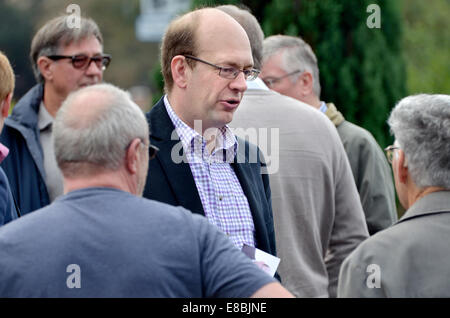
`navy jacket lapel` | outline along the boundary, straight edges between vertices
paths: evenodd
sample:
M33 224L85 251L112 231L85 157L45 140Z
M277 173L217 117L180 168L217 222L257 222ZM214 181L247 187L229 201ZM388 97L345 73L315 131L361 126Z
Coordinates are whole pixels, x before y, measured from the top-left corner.
M275 255L275 247L271 245L268 239L270 235L267 231L267 227L265 219L268 207L266 205L267 200L264 196L264 203L261 199L261 195L254 186L260 183L260 181L256 179L261 178L259 158L256 157L256 154L249 154L251 148L242 139L238 138L239 145L238 149L238 153L232 165L244 193L247 198L252 215L255 228L255 237L258 249L266 251ZM250 163L248 158L257 158L257 163Z
M174 130L174 126L165 108L163 99L161 99L146 116L150 126L150 142L160 149L155 158L150 161L146 187L143 195L148 198L156 197L164 202L174 205L180 205L193 212L204 215L204 211L194 180L190 167L183 152L180 140L176 133L172 136ZM172 159L172 152L179 152L175 159L182 158L182 162L176 163ZM164 186L168 185L169 190ZM152 195L157 192L159 195Z

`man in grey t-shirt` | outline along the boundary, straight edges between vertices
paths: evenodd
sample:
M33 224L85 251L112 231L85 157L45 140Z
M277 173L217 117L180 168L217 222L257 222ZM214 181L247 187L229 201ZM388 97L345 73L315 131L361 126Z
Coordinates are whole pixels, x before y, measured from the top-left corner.
M155 150L149 143L148 125L142 112L125 92L109 84L101 84L88 87L71 94L61 107L54 122L54 145L56 160L63 174L65 194L50 205L7 225L0 229L0 297L250 297L285 297L292 296L279 283L255 266L245 255L235 248L229 239L205 219L186 210L142 198L149 161Z

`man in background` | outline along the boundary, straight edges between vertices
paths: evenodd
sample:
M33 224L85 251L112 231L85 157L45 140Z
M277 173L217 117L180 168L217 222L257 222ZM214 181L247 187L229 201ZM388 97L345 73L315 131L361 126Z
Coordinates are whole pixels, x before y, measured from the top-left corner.
M387 228L397 220L397 215L395 203L395 195L391 172L383 152L371 134L366 130L345 120L343 116L331 102L327 104L320 100L320 91L319 70L316 56L309 45L298 37L278 35L269 37L264 40L263 62L261 77L270 88L284 95L289 96L305 103L323 112L335 125L348 157L365 215L370 236L378 231Z
M10 149L10 155L2 162L2 166L11 183L12 191L16 199L20 210L23 215L47 205L63 193L62 176L55 161L52 143L52 124L57 111L69 93L82 87L101 82L104 70L110 62L110 56L103 54L103 39L97 24L91 19L81 18L79 28L70 27L67 22L68 16L60 16L49 21L37 32L32 41L30 56L33 68L38 84L28 91L16 104L11 115L5 120L5 127L1 136L0 141Z
M14 73L7 57L0 51L0 133L3 128L5 118L8 116L14 91L15 81ZM15 202L11 192L9 182L2 168L0 166L0 226L18 218L19 214L16 208ZM0 162L4 160L9 153L9 149L0 143Z

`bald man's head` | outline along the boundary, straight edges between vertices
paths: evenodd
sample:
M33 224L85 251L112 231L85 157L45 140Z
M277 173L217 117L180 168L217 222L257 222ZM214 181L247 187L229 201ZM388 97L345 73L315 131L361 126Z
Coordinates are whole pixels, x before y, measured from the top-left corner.
M111 170L117 170L122 164L128 144L135 138L139 138L148 144L149 135L147 122L141 110L131 99L128 93L110 84L98 84L81 89L69 95L59 110L55 119L53 131L55 155L59 166L65 177L84 173L83 169L87 164Z
M215 49L207 44L208 37L221 37L226 32L236 32L248 38L245 32L239 24L233 18L221 11L213 8L202 8L187 13L179 17L172 21L166 31L162 41L161 52L161 62L162 70L165 86L165 92L168 93L172 90L173 82L171 67L171 63L173 58L178 55L186 55L197 56L200 50L207 49ZM190 60L186 62L192 67L195 63ZM207 42L203 45L202 46L202 42Z

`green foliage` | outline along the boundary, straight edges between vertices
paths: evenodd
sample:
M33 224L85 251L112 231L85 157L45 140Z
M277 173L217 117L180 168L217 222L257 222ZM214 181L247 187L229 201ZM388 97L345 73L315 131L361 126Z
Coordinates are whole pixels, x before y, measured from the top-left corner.
M422 0L409 0L403 2L403 15L405 35L404 40L404 49L407 66L408 82L407 80L408 89L411 94L420 93L450 93L450 78L449 74L450 68L450 1L446 0L420 1Z

